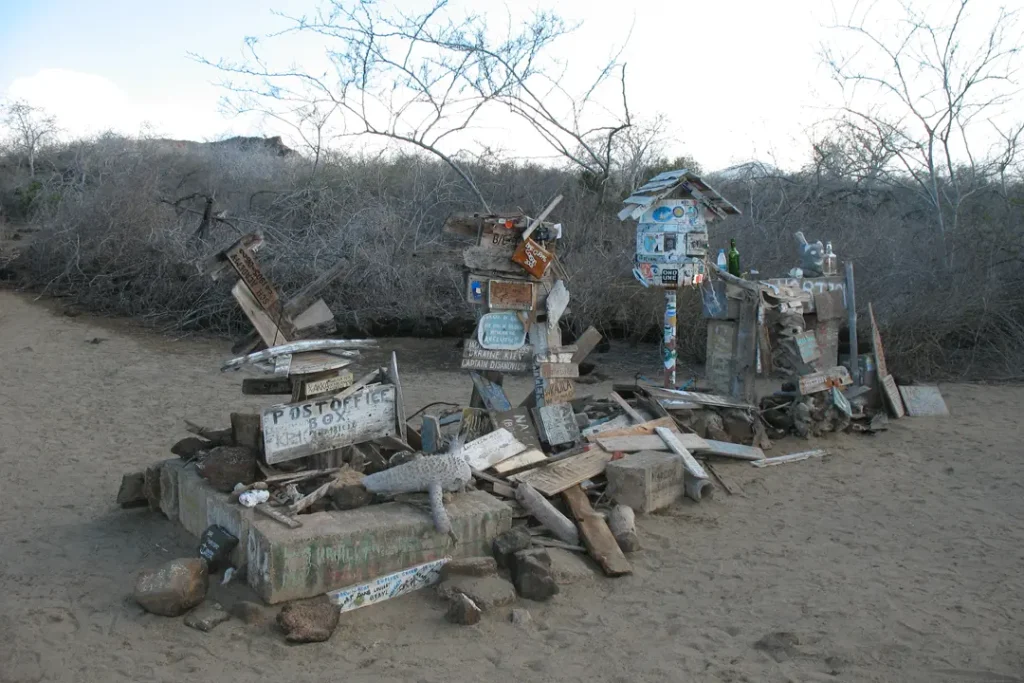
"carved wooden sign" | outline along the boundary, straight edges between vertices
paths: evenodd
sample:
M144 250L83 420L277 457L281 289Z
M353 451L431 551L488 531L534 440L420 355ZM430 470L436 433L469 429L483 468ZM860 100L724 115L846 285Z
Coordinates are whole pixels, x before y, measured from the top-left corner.
M341 400L332 396L310 399L302 402L272 406L261 411L266 462L272 464L396 434L396 387L392 385L380 385L362 389Z
M274 313L279 300L278 296L272 284L263 274L253 256L252 251L240 243L226 253L228 259L242 280L248 286L254 297L263 309L269 313Z
M461 368L465 369L486 370L507 373L520 372L529 372L532 368L532 359L533 349L529 346L524 346L520 349L508 350L495 350L485 349L475 340L466 340L464 344L464 350Z

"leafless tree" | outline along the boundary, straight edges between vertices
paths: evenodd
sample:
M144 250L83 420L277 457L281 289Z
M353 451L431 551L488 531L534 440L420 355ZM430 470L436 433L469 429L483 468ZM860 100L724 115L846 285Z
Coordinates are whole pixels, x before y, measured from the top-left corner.
M852 38L855 46L846 52L824 45L823 57L835 81L842 87L845 102L840 120L840 136L868 155L854 162L854 166L868 161L878 179L912 188L929 209L941 240L958 227L963 201L995 179L1013 164L1018 152L1019 126L1001 134L1005 147L993 152L981 150L980 131L1013 100L1023 44L1018 27L1018 13L1002 8L977 40L968 28L973 11L984 9L978 2L966 0L921 5L921 10L907 0L901 2L902 18L887 27L875 13L878 6L855 3L847 18L837 18L833 27L841 39Z
M58 131L57 123L55 118L46 114L42 109L30 105L23 101L14 101L2 106L4 114L4 122L13 137L13 147L15 151L25 156L28 162L30 177L34 178L36 159L41 147L48 138L52 138Z
M631 124L625 97L625 70L612 58L583 93L572 93L565 85L565 67L549 56L551 46L572 29L554 12L539 11L518 26L511 19L504 34L488 25L482 14L455 15L445 0L438 0L423 14L408 14L380 3L357 0L329 0L310 17L282 16L291 26L266 38L270 40L291 36L318 36L326 41L327 68L297 65L279 69L262 57L260 39L248 38L246 58L240 62L192 57L230 74L225 84L237 108L253 108L258 101L262 111L290 119L313 103L327 103L341 113L342 135L370 135L409 144L438 157L456 171L488 212L487 201L460 159L459 134L470 129L485 110L498 116L512 113L528 124L554 150L577 166L607 179L611 169L610 146L595 145L595 136L610 142ZM621 83L622 113L591 116L592 102L617 73Z

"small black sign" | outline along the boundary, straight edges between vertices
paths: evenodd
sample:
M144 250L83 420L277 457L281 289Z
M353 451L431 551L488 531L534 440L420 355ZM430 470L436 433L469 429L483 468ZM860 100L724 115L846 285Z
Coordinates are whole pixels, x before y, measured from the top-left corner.
M679 277L679 273L678 269L671 269L661 268L661 279L663 285L678 285Z
M214 573L229 565L229 556L238 543L238 539L223 528L217 525L210 525L201 536L198 551L199 556L207 561L210 573Z

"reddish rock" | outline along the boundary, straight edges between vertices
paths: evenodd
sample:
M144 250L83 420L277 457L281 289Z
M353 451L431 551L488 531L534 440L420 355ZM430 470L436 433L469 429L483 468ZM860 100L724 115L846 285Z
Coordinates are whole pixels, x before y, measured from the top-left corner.
M250 449L244 447L226 446L220 446L210 450L197 461L197 471L203 477L217 490L226 493L231 492L237 483L248 485L255 481L257 474L256 453Z
M277 622L284 633L287 641L297 643L320 642L328 640L337 626L340 616L339 608L324 595L310 600L298 601L286 605L278 615Z
M154 570L143 570L138 577L133 597L146 611L163 616L175 617L186 613L204 600L208 587L208 571L205 561L198 558L185 558L171 561Z

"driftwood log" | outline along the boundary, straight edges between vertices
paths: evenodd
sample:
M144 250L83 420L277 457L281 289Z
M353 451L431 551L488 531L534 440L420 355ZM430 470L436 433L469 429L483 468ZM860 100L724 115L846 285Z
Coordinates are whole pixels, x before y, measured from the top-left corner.
M626 505L615 505L610 512L608 518L608 523L613 535L621 550L625 553L635 552L641 548L635 525L635 515L633 509Z
M575 546L581 544L577 528L574 522L561 513L543 496L528 484L522 483L516 489L516 500L546 528L552 532L558 539Z

